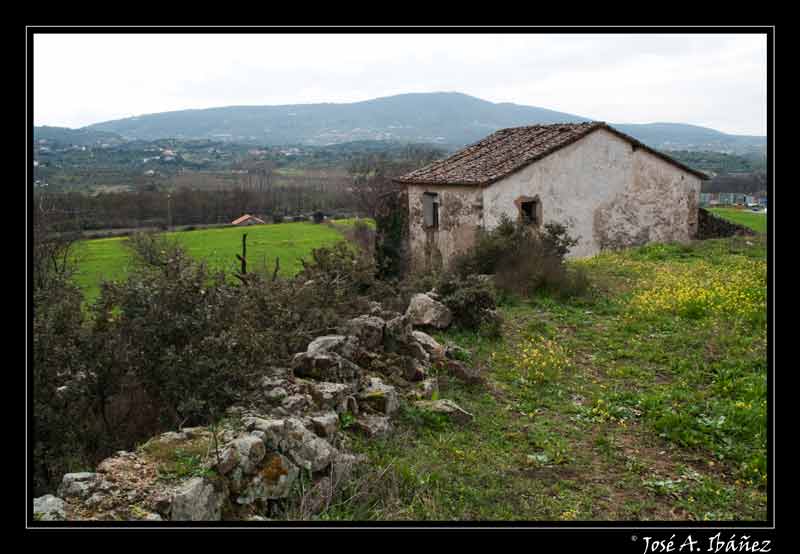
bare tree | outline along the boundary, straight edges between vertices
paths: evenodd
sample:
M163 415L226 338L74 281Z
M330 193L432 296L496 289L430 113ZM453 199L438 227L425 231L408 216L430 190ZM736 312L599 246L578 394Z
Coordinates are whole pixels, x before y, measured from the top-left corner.
M60 211L43 195L34 196L33 223L33 254L32 258L34 290L44 289L54 282L68 279L72 272L71 252L79 234L77 230L72 230L67 227L69 220L64 211Z
M390 159L383 153L356 158L349 164L348 171L352 179L351 192L359 209L371 217L375 217L379 208L380 200L387 193L400 191L403 187L393 182L394 179L431 162L441 156L442 152L438 150L421 146L409 145L400 159Z
M400 176L405 172L394 164L383 155L372 155L353 160L349 166L348 171L352 178L351 191L360 210L371 217L375 217L379 206L379 200L384 194L399 190L401 186L393 182L393 178Z

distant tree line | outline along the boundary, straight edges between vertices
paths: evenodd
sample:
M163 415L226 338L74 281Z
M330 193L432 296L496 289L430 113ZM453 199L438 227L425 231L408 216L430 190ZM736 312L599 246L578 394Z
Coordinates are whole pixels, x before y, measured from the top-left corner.
M347 167L347 175L338 178L300 179L290 183L278 182L275 175L275 164L268 160L240 163L236 167L247 172L219 189L183 186L171 191L152 186L142 186L131 192L98 193L91 195L79 192L54 192L36 190L36 194L51 211L59 216L57 231L72 231L228 223L246 213L262 217L289 216L321 211L325 213L346 212L374 216L377 199L380 195L398 188L392 179L443 156L440 150L411 145L392 156L382 151L352 158Z
M671 157L691 167L699 170L718 174L754 172L766 170L766 156L762 153L732 154L710 151L666 150L664 152Z
M38 193L36 197L42 197L51 210L59 215L58 231L65 231L228 223L246 213L262 216L290 215L318 211L357 211L357 203L352 193L347 188L318 185L302 186L274 186L264 190L241 188L217 190L199 190L183 188L171 192L159 190L97 194L92 196L75 192L54 194Z
M731 174L718 175L707 181L704 181L702 185L702 192L707 193L718 193L722 192L727 193L753 194L768 190L767 176L765 172L751 172L753 173Z

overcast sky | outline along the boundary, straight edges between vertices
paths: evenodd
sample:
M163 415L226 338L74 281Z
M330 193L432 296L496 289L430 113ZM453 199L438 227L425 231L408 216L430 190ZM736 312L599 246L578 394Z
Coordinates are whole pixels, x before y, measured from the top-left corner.
M241 105L267 105L358 101L407 92L457 91L494 102L508 102L551 109L613 123L679 122L700 125L735 134L766 134L766 35L696 35L390 34L252 34L180 35L134 34L38 34L34 36L34 124L79 127L100 121L173 110Z

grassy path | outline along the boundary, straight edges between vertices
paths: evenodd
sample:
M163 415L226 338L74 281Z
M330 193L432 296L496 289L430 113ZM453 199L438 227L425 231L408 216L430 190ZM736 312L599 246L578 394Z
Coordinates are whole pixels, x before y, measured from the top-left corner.
M404 406L395 433L383 440L353 440L382 477L361 500L332 506L322 517L332 519L471 520L762 520L766 518L766 414L765 241L760 238L705 241L691 246L654 245L623 253L603 255L585 262L593 287L590 298L563 301L546 296L504 305L505 326L502 339L491 340L474 333L447 332L436 337L470 349L472 363L483 369L489 385L467 385L440 375L440 398L451 398L476 416L472 423L462 427L432 419Z

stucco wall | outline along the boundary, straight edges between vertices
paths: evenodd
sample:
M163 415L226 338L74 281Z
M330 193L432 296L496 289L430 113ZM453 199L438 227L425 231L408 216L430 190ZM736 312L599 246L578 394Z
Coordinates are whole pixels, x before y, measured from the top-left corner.
M409 235L412 271L422 271L430 269L441 269L453 255L468 248L473 244L476 231L482 223L482 189L475 187L445 186L415 186L408 186L409 216ZM435 229L425 228L423 219L423 196L425 192L439 193L439 226Z
M542 207L542 223L559 222L567 226L571 235L580 240L570 253L571 257L592 256L602 249L625 247L653 241L688 240L693 236L697 223L697 208L701 179L641 149L634 149L630 143L601 128L578 141L483 189L483 223L489 230L498 224L503 213L516 220L519 212L515 200L522 196L538 197Z
M651 242L687 241L694 237L697 229L699 196L702 181L697 177L644 150L636 150L633 154L633 181L627 185L623 192L600 204L594 214L594 237L597 249L620 248Z

